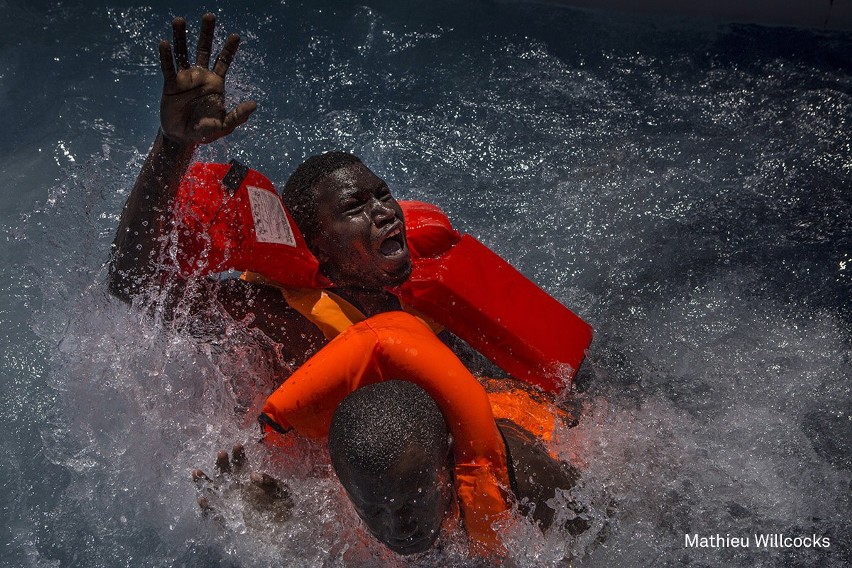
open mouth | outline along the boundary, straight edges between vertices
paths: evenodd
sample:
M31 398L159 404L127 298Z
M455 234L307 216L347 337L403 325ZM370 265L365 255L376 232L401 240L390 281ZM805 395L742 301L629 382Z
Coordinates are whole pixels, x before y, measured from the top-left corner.
M388 257L395 257L405 253L404 239L401 228L392 229L384 238L380 245L380 251L383 256Z

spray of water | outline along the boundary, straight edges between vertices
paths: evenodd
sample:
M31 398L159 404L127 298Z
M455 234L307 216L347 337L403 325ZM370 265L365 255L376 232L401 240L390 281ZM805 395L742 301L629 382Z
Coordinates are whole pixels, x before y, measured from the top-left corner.
M243 47L230 79L233 100L255 97L262 107L240 136L201 151L201 159L240 158L280 183L304 156L333 147L356 151L400 196L437 202L455 220L592 323L597 335L572 397L581 414L578 426L559 432L553 448L581 470L581 484L551 503L566 520L575 513L564 504L580 502L591 528L577 537L556 529L544 535L522 518L501 531L512 552L506 565L648 566L655 565L842 566L849 558L850 417L852 246L850 211L852 88L848 36L756 27L718 27L622 20L536 6L501 5L401 12L391 6L351 8L329 3L307 9L284 5L250 15L224 14L222 26L243 31ZM15 35L40 25L65 42L97 51L101 60L48 66L69 52L38 44L45 68L25 75L69 84L79 96L46 94L61 116L28 117L6 177L48 190L11 205L4 278L13 290L3 308L4 452L0 457L7 497L4 562L24 566L400 566L475 565L452 530L436 550L412 559L396 556L367 536L330 469L325 448L302 441L272 455L255 443L254 409L287 362L268 359L269 343L212 308L204 321L221 322L213 335L172 324L144 305L130 308L107 296L105 263L120 210L155 127L156 43L171 15L157 8L17 11L20 28L3 47L11 79L0 89L0 108L16 108L29 92ZM251 466L275 473L287 483L294 509L274 524L250 506L237 484L224 481L207 493L215 511L202 515L190 472L198 466L212 473L215 451L244 441ZM830 548L757 548L755 533L828 537ZM684 534L752 536L751 547L698 549L684 546ZM97 71L111 79L96 89L87 74Z

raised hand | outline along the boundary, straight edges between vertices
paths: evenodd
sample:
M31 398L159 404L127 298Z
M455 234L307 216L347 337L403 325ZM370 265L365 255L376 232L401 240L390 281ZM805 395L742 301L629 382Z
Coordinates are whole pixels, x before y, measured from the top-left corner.
M172 23L174 47L166 41L161 42L159 48L164 81L161 102L161 128L142 167L125 206L114 241L110 264L109 288L112 294L128 303L143 291L149 299L154 298L170 313L173 307L184 301L185 284L181 280L163 276L170 273L171 259L167 251L168 236L173 228L172 208L174 196L199 144L211 142L229 134L246 121L257 105L249 99L226 113L224 92L226 75L239 47L239 36L235 34L228 37L221 52L209 70L216 16L206 13L202 18L201 31L194 65L190 65L187 49L185 20L176 17Z
M232 33L227 39L211 70L209 69L216 18L214 14L208 13L202 17L201 27L194 65L190 66L186 38L186 21L179 16L172 21L174 52L168 41L164 40L159 45L160 58L164 81L161 103L161 125L164 136L171 141L192 146L211 142L229 134L246 121L257 106L253 100L243 102L227 113L225 108L224 85L227 72L239 47L240 36Z
M219 452L216 459L216 475L212 479L200 469L192 471L192 478L199 492L197 501L203 513L217 515L217 510L234 506L228 503L234 499L241 499L248 507L243 510L243 518L247 525L263 530L269 530L269 523L280 523L290 519L293 503L288 485L267 473L250 472L247 477L247 458L242 444L236 444L233 448L231 459L225 449Z

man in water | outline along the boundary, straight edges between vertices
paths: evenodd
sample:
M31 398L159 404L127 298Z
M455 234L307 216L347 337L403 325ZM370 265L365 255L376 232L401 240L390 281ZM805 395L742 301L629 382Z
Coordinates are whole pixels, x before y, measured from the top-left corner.
M226 74L238 49L239 36L229 35L211 70L210 65L215 17L207 13L203 18L194 66L189 63L184 19L173 20L174 48L164 40L159 47L164 83L161 105L161 128L128 199L115 237L110 265L110 291L126 302L143 293L159 298L170 317L185 313L191 316L205 306L220 304L236 320L250 320L249 326L268 335L285 359L300 365L328 341L318 328L286 303L278 289L241 280L201 283L188 294L188 287L198 285L176 276L167 251L173 222L172 209L177 189L197 147L229 135L257 109L254 101L245 101L229 111L225 110L224 87ZM335 282L335 292L368 316L402 309L397 298L384 289L403 283L412 272L402 210L385 183L352 154L333 152L307 159L293 174L284 187L283 198L325 275ZM546 471L555 463L540 450L534 438L519 428L504 425L502 430L511 454L532 452L531 467ZM346 460L340 462L342 477L364 522L373 529L366 507L372 498L357 489L387 478L357 474L357 463L347 470ZM409 538L395 530L374 530L375 534L392 548ZM423 520L431 535L441 508L433 498L433 507ZM436 472L446 470L444 462L429 454L410 463L432 463ZM437 473L422 484L432 494L445 485ZM552 493L554 487L567 488L569 477L544 483ZM383 494L382 499L393 498L397 490L405 492L412 487L404 484ZM227 465L227 455L218 461L221 470ZM420 549L426 541L417 541L411 550Z
M185 21L180 17L173 21L174 51L166 40L159 45L164 84L161 102L161 128L124 208L114 243L110 269L110 291L126 302L141 294L153 295L161 300L169 315L175 315L179 303L191 298L192 305L184 306L190 314L200 306L219 304L238 321L254 315L249 326L261 331L276 343L285 359L299 365L327 341L316 327L287 304L276 288L239 280L229 280L202 286L186 295L187 282L178 277L167 278L174 271L167 253L173 220L172 207L178 187L198 146L223 138L247 120L256 107L255 101L245 101L226 113L224 97L225 76L239 46L239 35L229 35L213 67L209 70L215 17L207 13L203 18L195 65L190 65L187 51ZM309 158L292 174L283 191L284 201L304 235L310 249L319 260L322 272L336 283L335 292L367 315L401 309L398 299L384 289L404 282L411 272L411 260L405 238L405 228L401 209L385 183L352 154L334 152Z
M328 440L332 464L356 511L372 534L394 551L404 555L422 552L430 548L439 536L443 522L458 521L458 509L452 497L452 468L447 426L436 404L424 390L409 382L389 381L363 387L346 397L334 413ZM555 497L558 489L569 490L577 481L577 473L566 464L553 460L533 436L512 422L505 420L498 423L506 445L511 489L522 508L543 530L552 526L555 510L546 503ZM578 515L564 526L570 533L576 535L588 528L588 522Z

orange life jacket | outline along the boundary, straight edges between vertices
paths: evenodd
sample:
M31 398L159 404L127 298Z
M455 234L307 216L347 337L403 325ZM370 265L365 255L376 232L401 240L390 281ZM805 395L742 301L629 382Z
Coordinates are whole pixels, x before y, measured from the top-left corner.
M401 202L413 267L411 278L400 286L389 290L407 307L450 330L514 377L551 392L565 388L573 378L593 337L590 326L470 235L459 235L439 208L422 202ZM257 172L238 165L195 163L189 169L176 195L177 261L182 272L189 276L237 270L262 274L268 280L286 288L320 289L334 286L319 270L319 265L269 180Z
M557 417L567 421L566 413L548 401L524 390L507 385L506 381L489 381L500 386L494 390L486 389L495 418L507 418L545 442L551 441L555 430ZM328 290L316 289L291 289L279 287L285 300L292 307L319 328L327 339L332 340L343 331L355 324L367 319L363 313L344 299ZM422 320L436 335L444 328L407 305L403 305L403 309ZM245 272L240 278L249 281L269 285L277 286L258 273Z
M491 408L546 440L553 434L553 414L523 391L488 394L451 351L432 334L440 329L433 316L515 375L554 391L566 377L547 373L542 360L553 366L567 363L543 354L555 345L544 341L545 350L523 348L523 339L542 334L516 307L519 297L542 325L559 321L587 346L592 332L584 322L532 284L472 237L458 235L441 211L430 204L403 202L408 240L414 266L411 281L394 290L408 310L421 315L421 320L397 311L366 318L346 301L323 288L332 284L320 274L318 264L267 178L248 169L229 181L234 170L218 164L194 164L180 187L175 207L178 230L178 262L185 275L200 275L232 269L253 270L242 277L250 280L279 286L289 304L316 323L331 342L317 353L268 398L263 410L266 424L281 432L291 427L308 437L326 437L334 410L350 391L374 382L398 378L414 382L426 390L438 404L454 437L456 491L467 529L475 545L485 552L500 548L491 525L507 511L508 472L505 449ZM572 376L582 359L582 351L567 376ZM495 286L494 278L502 278L504 287Z
M412 334L404 329L413 324L410 318L397 317L388 322L382 319L380 331L376 331L377 324L367 322L366 316L345 300L329 290L280 289L288 303L322 330L327 339L333 340L356 324L368 325L378 337L383 337L391 325L396 325L394 345L404 340L407 353L414 357L427 357L424 371L429 382L452 381L456 378L444 374L448 361L458 370L457 359L448 355L445 349L436 349L430 340L427 346L428 352L420 353L423 336L420 326L414 326L417 333ZM375 381L383 373L374 366L388 366L382 358L397 356L371 341L369 334L366 343L349 340L345 346L328 347L334 352L322 355L331 362L330 368L308 371L308 383L300 389L283 386L267 400L261 422L279 433L286 429L272 417L286 415L288 410L282 410L282 404L303 404L293 398L306 396L302 390L314 384L324 388L334 373L341 373L339 379L355 389ZM505 381L500 381L500 389L486 393L493 418L508 418L546 443L552 439L557 417L565 413L545 400L536 400L532 394L518 388L505 387ZM489 480L481 470L462 463L455 470L460 508L465 512L466 526L472 527L474 540L481 543L483 550L493 551L496 546L491 531L480 534L489 523L470 512L482 509L483 503L471 501L485 498L492 501L501 487L487 484ZM323 437L330 425L329 409L333 413L339 401L335 398L324 400L322 392L309 394L312 403L307 413L301 415L299 431L306 436ZM463 397L447 400L442 409L448 424L460 424L457 415L467 414L470 394L466 389ZM473 437L487 439L493 435L492 422L465 422L468 428L477 428L475 433L453 431L454 439ZM243 273L243 279L268 284L262 276L252 273ZM412 314L435 334L441 329ZM329 404L325 412L315 412L318 405ZM504 460L500 462L500 471L508 470ZM464 490L474 486L481 486L481 491ZM480 389L475 389L474 397L481 397ZM495 501L491 506L485 504L488 511L497 506ZM459 373L468 382L467 374ZM379 361L366 359L375 356ZM484 431L477 430L484 425Z
M284 382L265 402L261 422L280 432L292 429L307 437L327 438L334 412L346 396L362 386L387 380L400 379L412 382L424 389L436 402L452 434L455 463L454 480L465 526L477 551L486 554L501 550L501 546L492 525L509 511L509 481L505 446L492 413L491 404L485 390L449 348L442 343L422 320L404 312L385 312L359 322L341 332Z

